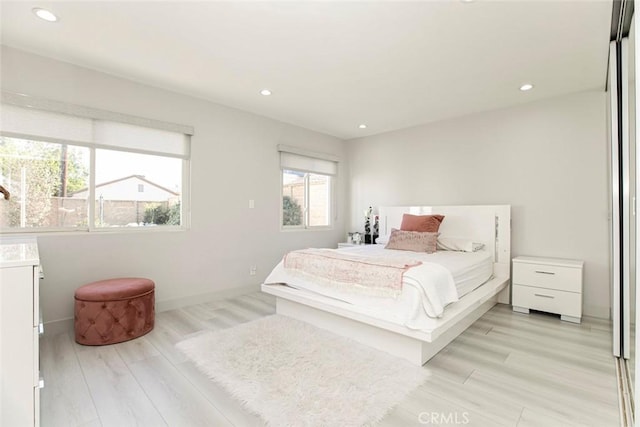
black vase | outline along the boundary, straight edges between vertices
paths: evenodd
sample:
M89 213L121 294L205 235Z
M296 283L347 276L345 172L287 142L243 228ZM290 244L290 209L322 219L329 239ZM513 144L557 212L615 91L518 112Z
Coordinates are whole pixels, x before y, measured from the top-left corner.
M379 235L379 217L377 214L374 218L373 231L372 236L372 243L375 244L377 239Z
M371 215L372 209L370 206L365 217L365 222L364 226L365 232L365 238L364 243L367 244L371 244Z

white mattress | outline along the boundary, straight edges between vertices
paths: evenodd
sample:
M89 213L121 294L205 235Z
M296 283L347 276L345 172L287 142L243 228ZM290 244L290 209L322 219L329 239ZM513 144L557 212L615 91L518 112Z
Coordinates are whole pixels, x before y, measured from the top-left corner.
M444 251L438 251L434 254L418 253L411 253L412 257L423 262L423 265L408 270L404 277L402 293L396 299L368 296L342 292L335 289L329 289L302 277L290 273L280 262L266 279L264 283L285 283L291 287L304 290L349 303L357 307L357 311L413 329L430 329L434 326L436 318L441 316L446 305L456 301L490 279L493 272L492 254L482 251L471 253ZM406 257L407 251L386 250L383 245L362 245L340 249L355 254L375 256ZM428 281L434 283L424 285Z

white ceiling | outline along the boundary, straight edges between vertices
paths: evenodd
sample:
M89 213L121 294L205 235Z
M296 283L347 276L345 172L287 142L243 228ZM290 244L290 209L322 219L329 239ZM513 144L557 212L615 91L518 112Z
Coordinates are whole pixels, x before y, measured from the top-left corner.
M411 2L340 2L316 1L281 2L105 1L41 2L2 0L1 16L2 44L245 110L345 139L374 134L481 111L500 108L572 92L605 87L612 1L477 0L468 4L459 0ZM54 24L37 19L30 10L35 6L48 8L61 18ZM527 81L536 85L533 91L521 92L517 88ZM263 87L274 91L269 98L258 94ZM367 123L368 129L358 129L360 123Z

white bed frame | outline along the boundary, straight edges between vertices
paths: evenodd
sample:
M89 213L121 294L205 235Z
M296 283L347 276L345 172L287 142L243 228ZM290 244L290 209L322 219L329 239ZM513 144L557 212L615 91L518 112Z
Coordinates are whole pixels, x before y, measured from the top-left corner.
M381 235L389 234L392 228L399 228L404 213L418 214L441 214L446 216L440 228L441 236L465 238L485 244L485 249L493 254L494 274L492 279L446 308L443 317L437 320L436 326L429 330L413 330L400 325L381 320L366 314L350 304L308 291L296 289L285 285L262 284L262 292L276 296L276 313L298 319L407 360L421 366L454 339L497 303L509 303L510 261L510 206L505 205L489 206L391 207L379 207Z

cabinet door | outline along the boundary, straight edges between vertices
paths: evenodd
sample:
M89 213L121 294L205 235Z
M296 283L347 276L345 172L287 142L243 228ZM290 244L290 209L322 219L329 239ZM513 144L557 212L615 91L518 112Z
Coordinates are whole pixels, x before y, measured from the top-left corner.
M514 285L513 300L513 305L516 306L574 317L580 318L582 314L581 305L582 301L581 294L550 289L516 285Z
M32 265L22 267L8 267L0 269L0 383L2 389L0 393L1 403L0 425L13 426L29 426L34 424L34 359L36 355L34 349L33 322L34 316L33 312L34 270Z
M39 266L33 266L32 271L32 277L31 281L33 289L32 291L33 299L32 297L33 305L33 321L32 326L36 327L39 325L40 321L39 293L39 282L40 278L39 273Z
M577 268L572 268L541 264L519 263L514 262L513 267L513 280L514 284L532 286L578 293L582 293L582 270Z

